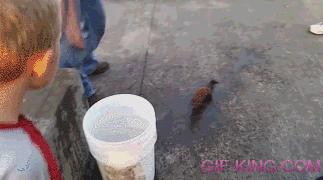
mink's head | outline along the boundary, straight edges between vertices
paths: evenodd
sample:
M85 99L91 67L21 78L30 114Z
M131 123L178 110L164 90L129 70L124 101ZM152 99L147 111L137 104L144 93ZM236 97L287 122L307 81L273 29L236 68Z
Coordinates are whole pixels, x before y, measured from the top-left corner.
M215 85L219 83L219 82L215 80L211 80L208 84L208 87L211 89L213 89Z

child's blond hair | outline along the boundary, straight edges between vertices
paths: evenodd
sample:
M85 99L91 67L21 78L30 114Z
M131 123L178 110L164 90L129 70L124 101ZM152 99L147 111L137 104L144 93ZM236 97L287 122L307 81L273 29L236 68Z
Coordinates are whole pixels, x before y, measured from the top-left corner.
M28 58L38 52L43 52L52 48L58 40L60 36L61 24L61 13L59 0L0 0L0 83L5 83L17 79L22 74L25 69Z

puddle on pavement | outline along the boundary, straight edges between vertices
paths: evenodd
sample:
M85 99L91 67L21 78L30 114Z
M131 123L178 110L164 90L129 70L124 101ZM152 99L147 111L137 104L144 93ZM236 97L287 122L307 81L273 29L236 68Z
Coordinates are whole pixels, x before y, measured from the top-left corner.
M172 109L172 112L168 113L162 120L157 121L158 136L161 140L169 142L176 144L180 144L184 145L191 146L197 141L201 138L206 136L215 134L217 132L216 129L222 126L222 123L225 118L216 104L218 100L225 98L225 94L221 87L216 87L213 91L213 97L217 96L218 97L213 99L198 116L198 119L191 119L192 112L191 99L194 92L191 93L181 99L186 109L185 115L180 116L176 113L181 112L176 109ZM176 105L171 107L177 107ZM182 110L182 107L178 108Z
M242 49L239 54L239 58L233 61L230 66L223 70L223 73L218 80L219 84L215 85L212 94L212 100L201 112L196 119L192 123L192 108L191 101L196 89L207 85L207 83L210 79L198 82L192 85L194 90L195 91L191 92L184 96L170 97L173 103L168 106L173 108L165 117L157 122L158 135L160 140L176 144L181 144L189 147L209 136L213 136L217 134L219 129L227 124L230 117L222 113L219 105L224 102L228 101L241 84L240 73L249 66L252 65L260 66L266 62L266 58L263 54L251 49ZM183 106L186 106L186 112L183 112ZM183 114L185 115L178 115Z

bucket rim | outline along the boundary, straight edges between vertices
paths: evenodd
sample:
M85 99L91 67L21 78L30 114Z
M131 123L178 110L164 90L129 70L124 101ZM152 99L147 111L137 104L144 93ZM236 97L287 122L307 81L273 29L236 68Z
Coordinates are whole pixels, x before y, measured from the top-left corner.
M88 112L92 107L92 109L109 100L118 96L131 96L142 100L146 102L152 109L155 117L155 112L152 104L146 99L140 96L132 94L114 94L116 95L109 96L102 99L96 103L91 107L88 110L85 114L84 118L83 119L83 130L85 135L89 137L90 137L91 141L93 141L97 143L109 146L123 146L121 145L138 142L141 142L137 140L140 139L143 137L147 136L148 134L152 134L152 137L156 132L157 134L156 125L156 121L155 119L155 123L149 123L148 127L141 133L138 135L134 137L124 141L113 142L109 142L105 141L95 138L92 134L85 130L85 121L87 114L88 116ZM144 118L142 118L146 120L148 119Z

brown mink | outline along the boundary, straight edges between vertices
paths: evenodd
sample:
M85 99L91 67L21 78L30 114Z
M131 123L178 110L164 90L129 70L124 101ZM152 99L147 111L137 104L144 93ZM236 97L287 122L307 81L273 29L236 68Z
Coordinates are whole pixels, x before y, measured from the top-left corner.
M199 120L202 119L202 116L207 107L207 106L212 100L212 91L215 85L219 83L215 80L211 80L206 87L202 87L196 90L194 95L192 99L192 104L191 123L191 128L195 128L194 127Z
M206 105L210 102L211 102L212 98L212 91L215 85L219 83L215 80L211 80L206 87L202 87L196 90L194 95L192 99L192 105L193 109L199 109Z

